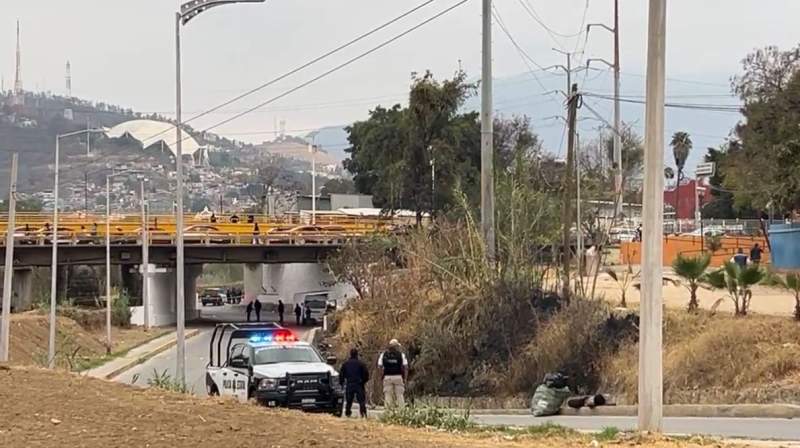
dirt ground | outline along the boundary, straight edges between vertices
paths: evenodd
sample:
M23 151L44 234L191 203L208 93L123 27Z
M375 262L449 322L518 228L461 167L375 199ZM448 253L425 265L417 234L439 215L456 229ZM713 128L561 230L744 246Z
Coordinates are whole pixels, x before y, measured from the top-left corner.
M105 329L87 330L71 319L59 316L57 320L56 349L58 366L74 370L79 370L94 365L106 356ZM46 364L49 335L49 320L47 316L32 312L12 315L10 334L10 359L12 364L29 366L34 365L42 366ZM157 329L146 332L140 328L123 329L112 326L113 353L123 352L165 332Z
M793 295L779 289L756 285L753 289L753 298L751 304L751 312L758 314L781 316L791 316L794 310L795 303ZM677 309L684 309L688 306L689 292L685 287L677 285L667 284L662 289L664 302L667 307ZM734 308L731 300L727 298L725 292L720 290L709 290L701 288L697 291L701 308L710 309L718 299L726 297L718 307L718 311L733 313ZM618 304L621 296L621 290L618 284L605 272L601 272L598 277L597 284L597 295L604 297L613 304ZM629 305L638 305L640 298L640 292L633 285L627 289L627 300ZM669 278L678 279L673 273L671 269L664 267L664 276ZM639 272L639 266L633 266L634 273ZM619 272L624 267L616 266L615 270ZM636 283L641 282L638 278Z
M327 416L316 416L287 411L273 411L220 399L206 399L155 390L144 390L67 373L0 366L0 447L171 447L227 447L355 447L451 447L455 448L580 447L591 446L592 436L583 435L572 438L531 438L511 440L501 435L466 436L388 426L376 422L340 419ZM659 448L696 447L706 442L710 446L727 446L716 442L673 441L664 439L635 439L603 442L601 446L645 446Z

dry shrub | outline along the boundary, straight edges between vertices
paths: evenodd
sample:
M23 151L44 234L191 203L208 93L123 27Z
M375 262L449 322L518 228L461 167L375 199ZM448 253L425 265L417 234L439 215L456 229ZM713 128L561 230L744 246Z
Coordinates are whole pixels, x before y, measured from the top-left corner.
M755 391L760 388L769 388L790 378L800 378L800 326L784 318L765 316L753 316L743 319L725 315L712 316L707 313L693 314L668 312L665 321L664 380L666 402L685 401L687 396L694 397L698 400L711 399L720 392L749 389ZM635 402L637 389L638 345L630 345L610 362L604 374L605 384L627 402Z
M549 372L560 371L569 376L573 390L580 393L592 393L597 391L603 366L602 361L608 355L615 353L619 345L634 338L636 334L636 318L612 316L606 302L577 299L572 301L552 318L541 324L538 333L525 347L522 353L511 361L508 373L508 391L531 392L541 381L544 375Z
M584 388L592 387L595 381L584 384L587 379L596 377L594 366L610 346L604 330L610 312L602 303L577 300L559 313L564 304L558 296L540 289L541 273L535 267L495 268L485 262L482 240L470 222L459 224L442 224L432 232L421 230L399 238L395 243L395 251L376 252L374 247L345 249L346 259L339 258L331 263L333 271L341 270L352 281L365 285L361 299L354 302L336 318L337 355L345 356L350 347L358 347L369 366L374 366L379 352L383 350L390 339L397 338L403 343L412 365L409 391L417 395L470 395L527 393L548 369L567 368ZM386 260L391 253L402 253L402 269ZM373 397L380 392L380 385L374 382ZM539 327L551 329L536 338ZM592 367L586 374L578 373L588 366ZM508 375L509 365L516 374Z
M104 309L92 309L70 306L63 306L58 309L60 314L73 320L86 330L97 330L105 327L106 321L106 313Z

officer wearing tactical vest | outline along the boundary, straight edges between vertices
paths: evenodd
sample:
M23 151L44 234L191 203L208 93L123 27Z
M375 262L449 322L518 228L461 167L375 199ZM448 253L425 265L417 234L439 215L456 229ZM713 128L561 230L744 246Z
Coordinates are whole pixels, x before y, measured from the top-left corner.
M387 350L381 354L378 361L378 365L383 376L384 403L385 407L404 406L404 395L408 364L406 356L400 351L400 342L396 339L392 339Z

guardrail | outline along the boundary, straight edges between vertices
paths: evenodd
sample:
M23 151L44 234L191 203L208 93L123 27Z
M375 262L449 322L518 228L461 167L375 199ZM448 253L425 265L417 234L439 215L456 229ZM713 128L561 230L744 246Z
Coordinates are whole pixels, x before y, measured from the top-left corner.
M288 244L294 245L313 244L342 244L349 239L362 237L366 235L391 231L395 227L391 220L370 218L346 217L341 216L318 218L315 225L294 222L296 217L288 219L274 219L263 217L252 217L251 222L223 222L202 218L187 216L184 232L184 243L188 245L253 245ZM65 216L55 233L59 245L105 245L106 229L105 216ZM20 217L14 230L15 245L51 245L54 232L43 214L28 214ZM138 216L112 216L110 239L112 245L139 245L142 240L142 226ZM151 216L148 222L148 235L151 246L173 245L177 242L174 218L170 216ZM8 232L7 223L0 214L0 232L3 236L0 246L5 243L5 236Z

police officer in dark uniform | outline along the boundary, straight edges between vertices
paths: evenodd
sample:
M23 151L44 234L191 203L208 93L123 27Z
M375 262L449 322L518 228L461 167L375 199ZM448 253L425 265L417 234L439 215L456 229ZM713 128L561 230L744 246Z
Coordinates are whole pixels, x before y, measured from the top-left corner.
M358 349L354 348L350 352L350 358L342 366L340 370L339 380L341 386L345 387L345 397L346 401L345 412L346 417L350 417L352 413L352 406L354 399L358 400L360 416L366 419L367 415L365 385L369 380L369 372L367 367L363 362L358 359Z

